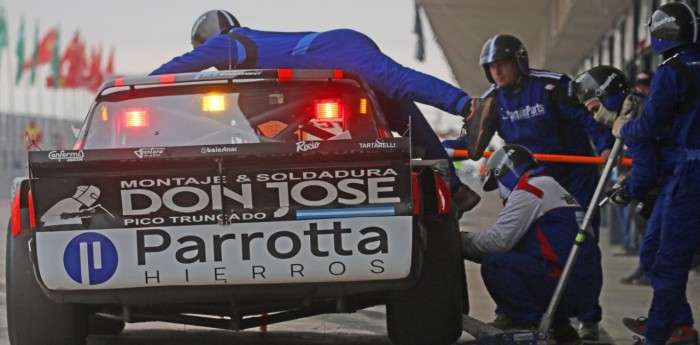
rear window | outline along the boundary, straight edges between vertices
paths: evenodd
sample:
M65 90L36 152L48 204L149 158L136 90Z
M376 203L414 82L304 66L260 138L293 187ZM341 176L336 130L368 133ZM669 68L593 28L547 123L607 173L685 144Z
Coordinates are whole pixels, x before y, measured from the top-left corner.
M364 90L354 82L347 80L330 82L292 82L284 83L256 82L156 87L118 91L105 96L93 108L79 137L85 149L185 146L193 145L248 144L267 142L281 142L368 139L379 137L380 128L373 109Z

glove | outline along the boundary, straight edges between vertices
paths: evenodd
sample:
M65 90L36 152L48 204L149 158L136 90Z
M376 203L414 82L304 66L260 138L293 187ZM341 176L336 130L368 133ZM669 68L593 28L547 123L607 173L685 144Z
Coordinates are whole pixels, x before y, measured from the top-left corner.
M644 109L644 103L640 97L634 94L631 94L626 97L621 107L620 115L626 117L630 119L634 119L641 115Z
M615 137L619 139L623 139L620 133L622 126L631 120L631 119L625 116L619 116L615 121L612 127L612 133Z
M620 207L628 205L632 199L627 192L624 187L625 182L625 178L623 178L614 185L612 189L608 190L605 194L608 198L609 202L616 206Z
M465 104L460 113L463 118L463 122L466 123L466 119L472 115L472 108L473 110L472 103L474 102L474 98L473 97L470 101Z

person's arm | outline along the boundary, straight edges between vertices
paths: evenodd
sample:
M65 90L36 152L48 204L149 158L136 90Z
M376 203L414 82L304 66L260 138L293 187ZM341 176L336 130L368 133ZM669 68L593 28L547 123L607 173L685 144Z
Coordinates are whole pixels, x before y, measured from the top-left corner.
M177 73L198 72L212 67L234 65L240 63L239 56L244 59L245 50L241 44L225 35L219 35L211 38L203 44L191 51L173 59L153 71L148 75L157 75Z
M463 240L463 246L465 256L472 258L480 258L485 256L490 253L503 252L507 251L513 248L527 232L540 215L542 207L541 200L537 197L529 192L522 190L516 190L510 196L503 210L499 215L498 219L491 230L469 233L466 236Z
M633 143L629 145L627 151L632 159L632 172L626 181L624 187L628 194L634 199L639 201L643 201L649 191L655 188L658 184L661 168L661 160L658 156L659 152L652 143L642 142L644 143Z
M620 131L620 135L627 142L637 142L652 141L657 137L661 137L673 120L674 111L680 102L680 95L681 93L679 83L684 82L682 77L676 73L670 65L662 64L657 70L657 72L652 80L650 93L645 104L643 113L635 119L630 121L623 126Z

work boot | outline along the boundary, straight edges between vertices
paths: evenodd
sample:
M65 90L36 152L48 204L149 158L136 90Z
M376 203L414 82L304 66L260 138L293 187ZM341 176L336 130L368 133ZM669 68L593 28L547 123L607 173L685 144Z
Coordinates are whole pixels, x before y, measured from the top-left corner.
M647 318L642 316L643 317L638 317L637 319L629 318L623 318L623 325L625 326L631 331L637 334L642 335L643 335L646 328L646 324L648 320Z
M691 327L687 326L679 326L674 329L669 339L666 343L666 345L698 345L699 341L698 332Z
M595 341L599 341L599 330L598 323L592 322L581 321L578 326L578 334L582 340Z
M464 183L453 190L452 194L452 202L456 209L458 219L460 219L464 213L472 209L480 202L481 198L480 196L466 185Z
M517 322L509 317L502 313L497 313L495 320L487 324L493 327L503 330L526 329L533 329L538 326L527 323L523 323Z
M582 345L582 340L577 331L571 324L566 326L558 329L554 329L550 330L549 334L548 345Z

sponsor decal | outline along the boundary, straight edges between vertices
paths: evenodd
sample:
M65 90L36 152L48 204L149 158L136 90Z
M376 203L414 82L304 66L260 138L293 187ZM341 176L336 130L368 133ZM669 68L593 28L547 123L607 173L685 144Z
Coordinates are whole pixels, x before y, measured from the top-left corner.
M140 148L134 151L134 154L139 158L151 158L158 157L162 156L165 150L165 148L161 147L151 147L149 148Z
M618 75L617 73L611 73L613 74L609 75L605 82L598 88L594 92L597 97L600 97L610 85L612 82Z
M512 111L504 111L502 118L504 120L509 120L512 122L534 118L545 114L545 108L543 104L538 103L534 105L528 105L523 108Z
M220 153L233 153L238 151L238 147L201 147L201 154Z
M58 151L54 150L49 152L48 157L49 159L58 161L59 162L63 161L70 162L82 161L84 157L84 153L83 150L75 151L63 151L65 150Z
M674 22L676 22L676 18L672 16L667 16L669 17L662 18L661 20L654 22L651 23L651 30L653 30L662 25Z
M86 232L74 237L65 248L62 261L66 272L70 278L77 283L83 285L96 285L104 283L110 279L114 274L118 265L118 256L116 247L106 236L93 232Z
M396 147L396 143L390 142L392 143L388 143L383 140L384 139L378 138L374 141L376 142L364 143L359 143L360 148L367 149L389 149L394 148Z
M226 76L230 77L247 76L260 76L263 72L260 70L227 70L223 71L203 71L196 74L194 78L195 80L204 78L222 76L226 77Z
M302 141L296 143L296 152L305 152L317 149L320 145L320 142L316 141L308 142Z
M338 218L258 223L254 225L236 224L225 227L214 225L140 228L134 229L106 229L99 232L89 231L53 231L37 233L38 267L45 284L51 289L101 289L182 285L264 284L332 282L402 279L410 273L412 240L412 216L389 216L388 217Z
M114 219L114 216L100 204L95 204L101 193L100 189L92 185L85 185L77 187L75 192L72 197L66 198L58 202L52 206L41 216L40 220L44 226L69 225L82 225L82 220L86 218L90 218L95 214L99 212L110 216Z

